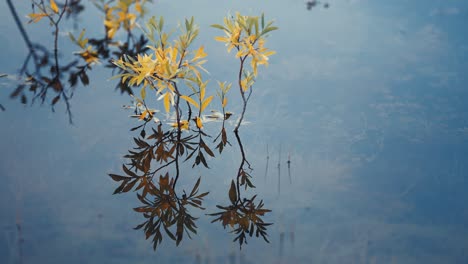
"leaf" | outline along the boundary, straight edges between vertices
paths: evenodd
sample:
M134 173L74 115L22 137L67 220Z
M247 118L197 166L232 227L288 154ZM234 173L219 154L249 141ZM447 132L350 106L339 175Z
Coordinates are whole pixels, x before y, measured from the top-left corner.
M133 180L135 181L130 182L128 185L123 188L122 192L127 192L131 190L134 186L138 180Z
M211 156L211 157L215 157L215 156L211 149L203 142L202 142L201 146L204 148L205 152Z
M124 165L122 165L122 167L125 173L130 176L134 178L138 178L138 177L135 173L131 171Z
M261 36L262 36L271 31L276 30L279 28L277 27L267 27L265 30L264 29L260 35Z
M170 95L168 91L164 96L164 105L166 112L169 112L170 110Z
M161 16L159 22L159 31L162 31L164 25L164 21L163 16Z
M21 97L21 102L22 104L26 104L27 103L27 99L25 95L23 94Z
M166 225L163 224L164 230L165 230L167 235L173 240L176 241L176 237L174 235L166 226Z
M140 93L142 100L145 100L146 96L146 91L145 87L143 87L140 92Z
M128 177L113 174L109 174L110 177L115 181L125 181L130 179L132 178Z
M53 11L57 14L59 13L59 9L55 1L56 0L50 0L50 6Z
M201 118L197 116L196 119L196 124L199 129L202 129L203 128L203 124Z
M232 204L235 204L236 200L237 202L237 197L236 186L234 182L234 180L231 181L231 186L229 192L229 197Z
M264 13L262 13L261 20L261 26L263 30L264 27Z
M206 57L207 55L204 51L204 46L202 45L197 51L195 55L194 59L200 59Z
M60 97L60 95L58 95L55 97L54 98L52 101L52 105L54 105L59 101Z
M221 25L217 24L214 24L210 26L216 28L223 30L226 30L225 27L224 27Z
M185 100L197 108L199 108L199 104L194 100L192 98L185 95L183 95L179 97Z
M213 98L213 96L208 97L205 101L204 99L204 102L202 104L201 108L200 109L201 112L205 111L204 110L209 104Z
M83 72L80 72L79 76L81 81L85 86L89 84L89 79L85 71L81 71Z
M10 94L10 98L15 98L19 96L22 92L25 87L24 85L20 85L14 90L16 91L14 91Z
M205 158L202 152L200 150L199 154L200 160L206 168L209 168L209 166L208 166Z
M190 197L196 194L198 190L199 185L201 180L201 177L199 177L190 194Z
M222 104L222 107L225 108L227 104L228 100L227 97L224 97Z
M47 16L47 14L45 13L32 13L27 16L31 19L28 23L36 23L40 21L43 17Z

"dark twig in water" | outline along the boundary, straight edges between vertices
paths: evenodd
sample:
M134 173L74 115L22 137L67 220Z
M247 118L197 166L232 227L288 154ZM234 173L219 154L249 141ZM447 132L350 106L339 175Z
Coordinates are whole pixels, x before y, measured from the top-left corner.
M278 160L277 169L278 167L278 195L280 195L280 187L281 183L280 179L281 173L280 174L281 169L280 171L281 165L281 147L282 147L280 143L279 153Z
M288 153L288 159L287 163L288 167L288 173L290 184L292 184L292 180L291 176L290 167L291 162L290 157L290 153Z

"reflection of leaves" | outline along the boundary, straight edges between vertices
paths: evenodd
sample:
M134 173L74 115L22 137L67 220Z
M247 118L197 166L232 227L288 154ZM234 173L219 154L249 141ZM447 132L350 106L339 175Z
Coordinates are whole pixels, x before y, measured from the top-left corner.
M254 202L256 195L249 200L245 199L241 201L236 195L236 188L233 180L229 192L229 196L232 204L228 206L224 206L216 205L222 211L208 215L217 217L211 221L213 223L219 221L225 229L228 224L232 228L231 232L237 235L233 241L238 241L241 248L244 243L247 243L247 234L251 237L255 234L256 237L262 236L265 241L269 243L268 236L266 228L273 223L265 223L261 217L266 213L272 211L263 208L264 205L262 200L257 206Z
M114 194L128 192L132 190L137 191L137 197L143 205L134 209L145 217L146 221L137 226L136 229L143 229L147 239L153 237L153 246L155 250L162 241L164 234L171 239L178 245L182 240L184 235L196 234L196 218L191 215L187 207L189 206L203 210L202 203L203 199L209 192L199 194L200 177L187 196L184 190L182 197L178 196L175 190L177 178L170 178L168 173L159 176L159 181L155 182L154 177L160 170L174 163L178 172L178 157L187 153L186 149L192 150L208 149L203 140L199 141L197 149L192 146L197 144L193 135L178 139L181 131L172 129L167 131L163 131L163 126L160 122L157 128L151 128L152 132L145 138L134 138L135 147L125 157L130 159L129 166L123 165L122 169L125 175L109 174L112 179L121 184L115 189Z
M185 58L191 53L188 48L198 33L198 29L193 26L193 18L185 21L185 29L173 43L169 41L169 35L162 31L163 19L151 18L144 35L153 43L148 47L154 52L150 54L132 53L125 51L126 45L118 45L122 52L117 60L110 60L114 68L118 66L119 74L115 78L121 78L121 85L130 90L134 88L140 88L140 98L132 96L136 100L134 108L135 112L133 116L144 122L130 130L140 129L140 138L134 138L135 146L125 157L129 159L127 166L122 166L126 176L110 174L114 181L121 183L114 193L121 193L135 190L142 205L133 210L143 214L145 221L135 228L144 230L147 239L152 237L154 250L161 243L164 235L174 240L177 245L182 241L184 234L189 235L196 233L195 218L188 211L187 206L203 209L202 200L208 193L198 194L200 179L198 179L189 195L184 191L182 196L178 195L175 189L181 172L180 163L190 160L194 161L192 167L202 164L209 169L207 158L216 156L205 140L212 137L203 131L205 120L222 120L222 129L214 141L219 141L216 148L221 152L228 143L225 122L232 114L225 109L228 102L226 95L231 86L221 82L219 95L223 112L213 112L210 116L202 114L214 97L206 95L207 81L203 81L199 69L203 70L201 58L206 56L202 46L195 53L192 59ZM249 74L243 71L245 60L252 55L253 65L266 64L266 57L274 53L263 48L262 34L275 29L268 24L262 32L256 29L252 31L259 18L238 16L240 22L247 22L249 30L245 29L250 37L242 42L250 47L247 54L242 55L238 82L243 102L243 109L234 133L238 142L242 156L236 179L232 181L228 194L230 206L217 206L221 211L210 215L217 217L212 222L220 221L225 228L228 224L236 235L235 241L239 241L240 246L247 242L246 237L255 234L268 242L266 228L271 223L265 223L262 218L269 210L263 208L263 200L256 204L254 195L250 200L243 198L240 187L255 188L251 181L251 167L247 159L238 133L252 89L246 94L247 90L253 83L254 72ZM163 101L169 123L163 122L156 116L157 111L147 107L151 94L155 94ZM115 23L107 23L106 28L109 38L113 38L112 31ZM152 119L158 124L156 129L147 125ZM191 94L184 93L183 84L192 90ZM253 47L258 40L258 51ZM170 177L168 172L175 172L175 176ZM243 52L248 50L243 46ZM155 180L159 174L159 181ZM155 39L156 34L160 40ZM135 40L132 35L130 39ZM83 42L81 46L87 45Z
M228 144L230 145L229 141L227 140L227 136L225 128L223 127L220 133L216 139L215 138L215 142L220 136L221 139L217 146L216 145L216 149L218 149L220 154L221 154L225 146Z
M170 238L175 241L177 246L181 242L185 232L191 239L191 233L196 235L196 227L195 220L197 219L190 214L186 207L187 205L204 210L202 203L203 197L209 193L207 192L198 195L198 189L200 182L200 177L197 181L189 195L184 194L182 198L178 198L173 188L174 178L169 179L169 175L160 176L158 187L152 184L150 190L143 195L137 194L138 198L144 205L133 209L137 212L142 213L147 220L134 229L139 229L143 228L147 239L153 236L153 247L156 251L157 246L162 242L163 236L161 230L161 226L166 235Z

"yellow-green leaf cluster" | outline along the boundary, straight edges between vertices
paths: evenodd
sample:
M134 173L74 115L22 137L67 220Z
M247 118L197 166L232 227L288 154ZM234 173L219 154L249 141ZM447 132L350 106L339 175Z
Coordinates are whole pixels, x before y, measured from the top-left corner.
M30 20L28 23L36 23L38 22L43 18L49 15L46 13L32 13L27 16L31 19Z
M90 64L92 63L96 63L99 61L98 56L98 52L93 49L92 46L88 45L88 38L85 38L85 29L83 29L77 39L73 34L69 33L69 36L72 42L73 42L81 48L81 50L75 53L84 59L86 63Z
M153 52L146 54L141 54L134 58L127 56L113 62L117 66L124 70L125 72L115 77L120 77L122 82L130 86L142 86L143 92L146 87L156 90L156 94L160 95L158 98L163 100L166 112L170 112L170 107L175 101L174 97L178 96L203 111L211 101L212 96L205 98L206 81L204 84L199 70L206 70L201 66L207 61L203 59L207 56L203 46L192 52L188 52L188 46L193 40L198 33L198 29L193 25L193 18L190 20L186 20L186 26L180 37L172 42L168 41L169 35L162 31L164 22L163 18L157 19L153 17L148 21L146 33L153 44L147 47ZM198 102L186 95L176 89L176 84L183 79L194 92L200 96ZM141 93L143 101L146 96L146 91ZM195 89L193 84L197 85L199 89Z
M226 107L228 102L227 93L230 89L232 85L231 83L227 84L225 83L227 82L218 82L219 90L218 92L217 90L217 94L221 101L222 107L224 110Z
M265 26L263 14L261 17L255 16L244 16L237 12L236 15L231 17L224 17L224 25L214 24L213 27L223 30L226 35L215 37L215 40L226 43L228 53L234 48L237 50L236 57L241 59L243 61L247 58L251 58L251 66L254 76L257 76L257 65L268 65L268 57L276 53L275 52L264 47L265 39L267 33L277 29L277 27L272 26L273 22L269 21Z
M42 18L47 17L51 19L54 14L59 14L60 9L59 9L57 4L56 4L55 0L51 0L49 1L49 5L48 7L43 3L38 4L34 5L37 6L41 12L39 13L31 13L27 16L31 19L27 22L29 23L35 23L39 22Z
M117 0L113 6L106 4L102 7L105 13L105 17L104 24L106 28L106 33L108 38L113 39L116 33L121 27L128 31L132 30L136 24L136 18L141 17L145 14L144 4L149 1L145 0ZM130 11L132 6L134 6L134 11Z

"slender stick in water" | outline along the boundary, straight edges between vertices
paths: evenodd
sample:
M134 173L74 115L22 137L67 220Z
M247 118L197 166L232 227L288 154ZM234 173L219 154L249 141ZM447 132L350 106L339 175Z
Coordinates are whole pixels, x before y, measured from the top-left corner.
M267 152L266 163L265 178L265 182L266 182L268 171L269 160L269 156L268 143L267 145Z
M280 166L281 162L281 145L280 143L279 154L277 167L278 169L278 195L280 195L280 187L281 183L280 180L280 173L281 169L280 171L281 164Z
M291 162L290 157L290 153L288 153L288 159L287 163L288 167L288 173L290 184L292 184L292 180L291 176L290 167Z

